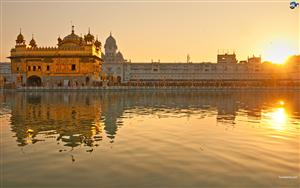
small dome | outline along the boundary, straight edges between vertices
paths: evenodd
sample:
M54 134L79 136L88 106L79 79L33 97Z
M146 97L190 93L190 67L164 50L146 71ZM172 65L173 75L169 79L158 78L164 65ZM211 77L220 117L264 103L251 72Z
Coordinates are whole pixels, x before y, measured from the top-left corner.
M122 53L119 51L116 55L117 58L120 59L124 59Z
M20 33L17 37L18 42L19 41L23 41L24 40L24 36Z
M18 36L17 35L16 43L21 44L21 43L25 43L24 37L21 32L21 28L20 31L20 32Z
M101 42L97 39L94 44L95 44L95 46L99 48L100 46L101 48Z
M62 41L62 40L59 36L57 40L58 40L58 43L61 43Z
M29 44L31 47L37 47L36 41L35 41L33 37L32 38Z
M94 41L94 37L91 33L90 35L90 30L89 28L88 34L84 36L84 40L87 42L93 42Z
M105 46L103 47L107 48L108 47L117 48L116 41L114 37L113 38L110 32L110 36L106 39Z

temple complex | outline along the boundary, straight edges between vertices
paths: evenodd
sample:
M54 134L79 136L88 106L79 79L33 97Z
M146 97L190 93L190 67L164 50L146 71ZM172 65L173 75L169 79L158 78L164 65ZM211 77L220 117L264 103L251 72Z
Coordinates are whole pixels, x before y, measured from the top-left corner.
M62 39L58 37L57 47L39 47L33 36L28 45L21 32L21 30L17 37L15 46L11 51L11 69L16 78L16 86L48 86L52 87L57 86L93 86L101 84L101 67L102 63L101 54L101 42L92 35L89 30L87 34L82 37L75 34L74 27L73 25L72 27L71 33Z
M262 62L260 57L253 56L244 61L238 61L235 53L223 53L217 55L217 62L192 62L188 54L186 62L163 62L158 61L144 62L135 62L127 61L118 48L116 40L111 33L106 40L104 46L104 51L101 50L101 42L92 35L89 29L87 34L82 37L75 34L73 25L71 33L62 39L58 37L57 47L39 47L33 36L27 45L21 31L17 37L15 46L11 51L11 68L4 64L0 67L1 71L0 80L0 88L6 85L9 81L13 87L28 86L41 86L49 88L58 87L81 87L123 85L135 86L213 86L217 87L230 86L246 87L251 86L263 86L288 85L295 86L300 84L300 55L292 56L285 64L274 64L270 62ZM11 70L12 77L6 73Z

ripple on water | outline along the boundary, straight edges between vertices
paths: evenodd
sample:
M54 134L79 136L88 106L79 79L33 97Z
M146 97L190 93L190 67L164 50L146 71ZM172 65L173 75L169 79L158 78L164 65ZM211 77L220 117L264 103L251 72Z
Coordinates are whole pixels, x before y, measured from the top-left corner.
M5 102L6 108L0 111L0 119L5 122L1 134L5 142L0 144L4 152L4 157L1 164L4 168L4 185L15 187L93 187L99 186L108 187L295 187L299 186L299 178L294 180L279 179L279 176L296 176L299 171L299 116L297 105L290 109L288 105L293 104L299 104L299 99L296 94L276 93L229 93L225 94L213 93L110 93L38 93L27 95L19 92L7 100L15 102ZM286 99L285 106L278 106L278 97Z

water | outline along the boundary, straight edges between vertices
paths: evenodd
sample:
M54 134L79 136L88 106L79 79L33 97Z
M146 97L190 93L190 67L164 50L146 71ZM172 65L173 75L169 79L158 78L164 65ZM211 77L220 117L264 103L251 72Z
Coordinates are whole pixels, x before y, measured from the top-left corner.
M33 93L9 92L0 94L1 108L0 112L1 128L1 187L106 187L241 187L300 187L299 135L300 121L300 93L295 91L283 92L254 92L112 92L108 93L82 92Z

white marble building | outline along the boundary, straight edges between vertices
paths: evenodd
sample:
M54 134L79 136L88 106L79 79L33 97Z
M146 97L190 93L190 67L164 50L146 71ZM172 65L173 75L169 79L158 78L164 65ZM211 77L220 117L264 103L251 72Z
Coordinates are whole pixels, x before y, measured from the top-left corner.
M102 70L106 77L110 79L116 79L117 82L122 82L122 83L127 81L131 78L125 74L131 72L128 68L129 62L127 62L124 58L122 54L118 49L115 38L113 37L111 33L110 32L110 36L106 39L104 47L105 51L105 54L102 54L102 58L104 63L102 65Z
M247 60L238 62L235 54L219 54L217 57L217 63L208 62L194 63L189 62L183 63L178 63L166 62L162 63L158 62L142 63L134 62L129 62L125 60L121 52L117 52L118 48L115 40L111 34L106 41L104 48L105 48L105 53L102 57L104 61L103 66L103 72L122 83L135 82L180 82L195 82L219 80L230 81L253 81L257 80L288 79L300 80L300 59L297 55L293 62L282 65L277 65L269 63L261 63L261 57L251 57Z

